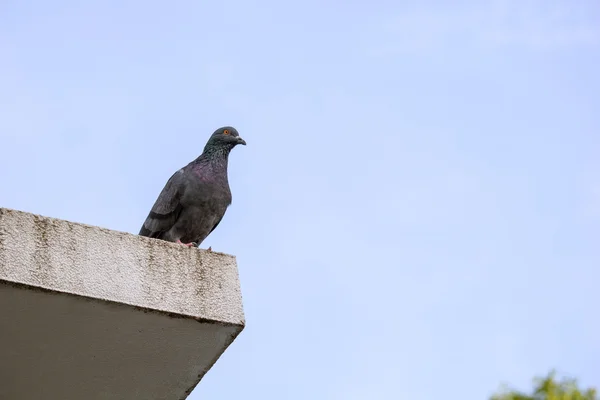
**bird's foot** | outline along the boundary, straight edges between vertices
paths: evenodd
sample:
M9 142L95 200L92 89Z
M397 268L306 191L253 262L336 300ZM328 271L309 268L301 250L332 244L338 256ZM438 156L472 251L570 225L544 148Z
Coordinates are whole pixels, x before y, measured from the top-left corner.
M196 246L196 243L193 242L189 243L182 243L181 240L178 239L176 243L186 246L189 248L190 247Z

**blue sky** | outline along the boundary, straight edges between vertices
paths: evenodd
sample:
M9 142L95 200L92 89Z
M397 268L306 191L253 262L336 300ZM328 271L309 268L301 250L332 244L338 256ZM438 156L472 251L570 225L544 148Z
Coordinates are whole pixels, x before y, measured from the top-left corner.
M373 2L183 1L28 1L4 0L0 6L0 206L136 233L170 174L197 156L214 128L235 125L249 146L234 149L229 163L234 201L221 225L202 245L238 256L248 326L193 392L190 399L483 399L505 381L526 389L532 377L554 368L579 378L585 384L600 386L600 325L598 321L600 240L600 5L595 1L541 0Z

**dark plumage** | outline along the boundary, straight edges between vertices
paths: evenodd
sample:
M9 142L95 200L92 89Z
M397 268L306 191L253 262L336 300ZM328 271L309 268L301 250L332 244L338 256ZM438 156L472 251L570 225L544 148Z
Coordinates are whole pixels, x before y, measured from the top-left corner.
M188 246L199 246L202 242L219 224L232 200L227 171L229 153L238 144L246 145L245 141L240 137L236 129L232 127L222 127L214 132L209 139L202 154L196 159L172 175L161 192L144 223L138 235L184 244Z

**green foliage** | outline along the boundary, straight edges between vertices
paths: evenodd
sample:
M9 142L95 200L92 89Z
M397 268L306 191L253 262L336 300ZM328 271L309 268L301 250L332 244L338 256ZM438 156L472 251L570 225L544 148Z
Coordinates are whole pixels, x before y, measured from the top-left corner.
M600 400L595 389L591 388L585 390L578 387L577 380L566 378L560 381L556 381L555 372L551 371L545 378L537 378L533 381L535 386L532 394L526 394L504 387L499 394L492 396L490 400Z

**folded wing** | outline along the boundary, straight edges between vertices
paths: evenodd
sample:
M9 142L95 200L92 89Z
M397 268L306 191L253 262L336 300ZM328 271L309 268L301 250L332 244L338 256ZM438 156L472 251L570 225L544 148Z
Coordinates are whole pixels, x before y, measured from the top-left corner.
M182 169L172 175L161 192L140 230L139 235L154 238L160 238L164 232L166 232L173 227L180 215L182 210L181 199L184 191L185 175L185 171Z

